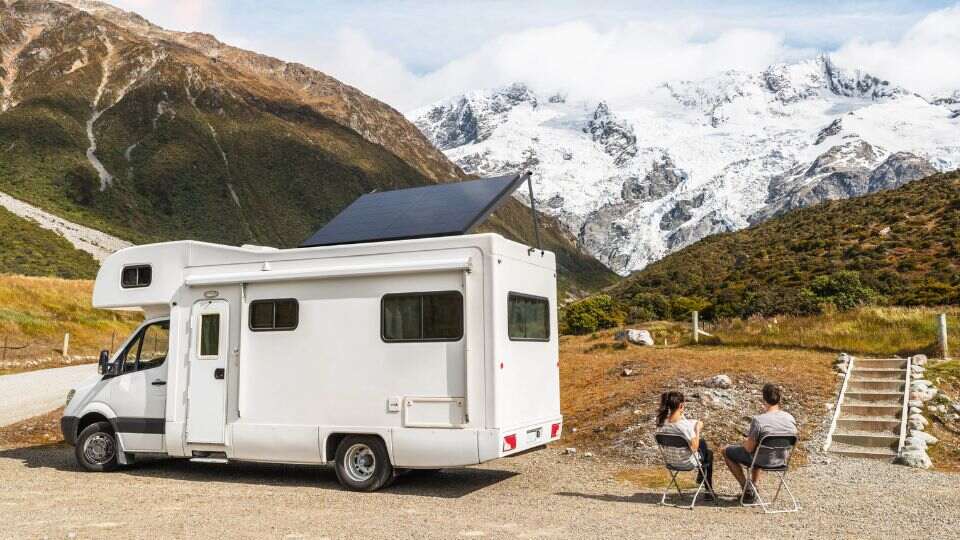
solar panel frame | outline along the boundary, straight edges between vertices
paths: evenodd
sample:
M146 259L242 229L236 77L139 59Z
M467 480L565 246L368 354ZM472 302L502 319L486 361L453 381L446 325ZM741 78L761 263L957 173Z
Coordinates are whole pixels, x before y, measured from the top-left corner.
M507 199L529 176L528 172L491 178L439 184L365 194L355 200L323 227L302 243L300 247L314 247L457 235L466 234L481 223Z

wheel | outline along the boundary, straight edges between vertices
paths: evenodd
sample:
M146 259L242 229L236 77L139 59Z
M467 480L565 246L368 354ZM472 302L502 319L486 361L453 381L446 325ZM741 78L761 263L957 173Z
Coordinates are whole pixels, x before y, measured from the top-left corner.
M118 455L119 449L116 438L109 422L96 422L83 429L79 435L75 447L76 460L88 471L105 472L118 468Z
M385 486L394 478L393 469L385 445L379 437L371 436L347 436L340 443L336 451L335 466L337 476L341 485L350 490L371 492Z

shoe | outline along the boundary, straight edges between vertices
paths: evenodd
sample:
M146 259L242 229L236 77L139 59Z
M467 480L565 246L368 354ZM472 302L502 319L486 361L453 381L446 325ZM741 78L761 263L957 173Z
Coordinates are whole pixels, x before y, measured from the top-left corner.
M752 504L756 502L756 493L752 490L745 492L742 498L742 504Z

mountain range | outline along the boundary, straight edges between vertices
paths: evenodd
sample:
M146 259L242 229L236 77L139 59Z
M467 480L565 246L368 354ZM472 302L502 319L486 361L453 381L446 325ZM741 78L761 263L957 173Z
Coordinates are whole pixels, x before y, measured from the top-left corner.
M838 66L827 55L806 60L772 65L760 72L729 71L699 80L666 81L632 98L615 102L571 98L562 92L536 90L520 82L503 88L473 91L409 112L408 116L435 145L469 174L492 174L520 167L533 170L538 208L560 219L583 248L623 276L710 235L742 229L798 208L897 187L913 180L960 167L960 91L944 96L923 96L859 70Z
M73 247L98 258L126 244L189 238L233 244L250 243L294 247L362 193L468 178L398 111L319 71L227 45L207 34L174 32L155 26L138 15L95 1L0 0L0 220L19 233L18 249L35 257L8 256L1 259L4 272L53 272L66 277L89 276L96 263L63 265L56 261L75 258ZM575 291L609 283L613 273L577 247L574 238L550 216L544 216L544 247L557 251L563 285ZM482 229L532 243L529 211L513 200L496 213ZM33 238L45 240L26 250Z

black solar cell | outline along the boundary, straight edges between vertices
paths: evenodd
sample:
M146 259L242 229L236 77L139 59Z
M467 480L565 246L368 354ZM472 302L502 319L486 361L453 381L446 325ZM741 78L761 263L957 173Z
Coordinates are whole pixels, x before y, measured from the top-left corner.
M300 246L308 247L466 234L482 221L519 187L530 173L485 179L448 183L367 194L361 196Z

